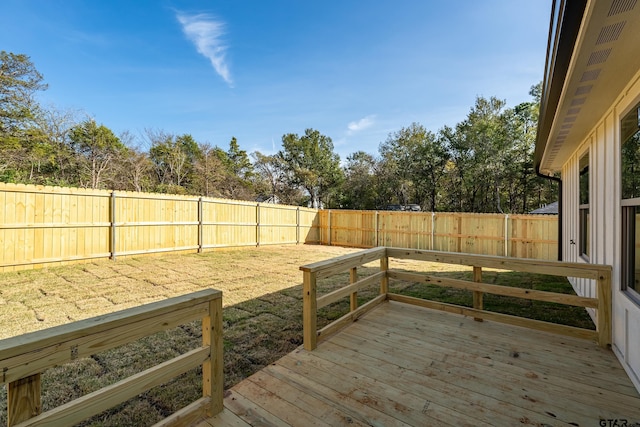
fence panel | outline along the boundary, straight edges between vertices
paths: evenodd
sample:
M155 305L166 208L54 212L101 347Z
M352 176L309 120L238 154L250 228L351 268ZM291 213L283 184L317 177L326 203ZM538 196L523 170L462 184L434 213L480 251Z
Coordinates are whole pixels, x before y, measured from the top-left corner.
M203 209L204 241L203 243L205 248L240 246L254 246L258 244L258 232L257 203L230 201L232 200L216 199L211 200L207 199Z
M554 215L513 215L509 217L509 243L508 247L509 251L508 256L523 258L531 258L551 260L557 259L558 253L558 217Z
M292 244L298 242L298 235L297 231L298 221L298 211L297 207L261 204L259 207L259 231L260 229L259 242L260 245L280 244Z
M431 236L432 218L431 213L401 212L391 211L380 211L378 214L378 238L379 246L408 247L410 248L431 249Z
M0 271L37 268L50 263L63 263L85 259L104 258L110 256L109 241L109 192L52 187L43 187L9 184L0 184L0 247L3 251L0 255Z
M320 211L319 215L322 244L362 247L384 246L502 256L551 260L557 260L558 218L553 215L518 215L496 214L409 212L385 211L356 211L333 210Z
M331 244L335 245L353 247L370 247L377 246L375 240L375 211L354 211L342 210L340 211L332 211L331 224Z
M386 246L551 260L557 259L557 217L548 215L518 215L377 211L320 210L290 206L176 195L86 190L81 189L7 184L0 183L0 271L10 271L103 258L162 252L197 251L225 247L304 243L315 243L356 247Z
M321 243L321 235L322 231L320 227L320 216L322 212L315 209L307 208L299 208L299 231L298 235L299 239L299 243L317 244Z
M0 272L36 268L47 265L80 262L95 259L163 252L200 251L213 248L273 244L317 243L320 239L318 211L313 209L191 196L93 190L0 183Z
M194 250L198 249L198 198L162 195L150 195L135 193L115 192L115 246L114 251L117 256L169 251Z

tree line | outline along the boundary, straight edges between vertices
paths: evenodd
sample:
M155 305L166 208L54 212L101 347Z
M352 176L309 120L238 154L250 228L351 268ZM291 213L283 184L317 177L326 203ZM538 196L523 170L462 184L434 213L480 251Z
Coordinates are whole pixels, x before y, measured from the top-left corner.
M435 133L418 123L412 123L389 135L380 145L377 155L361 151L350 154L343 163L335 151L331 138L314 129L306 129L303 134L289 133L282 136L282 148L275 154L247 153L234 138L223 148L195 140L188 132L179 135L148 128L141 136L126 132L118 134L89 116L38 105L36 94L48 87L27 55L1 51L0 56L0 181L7 182L82 187L86 188L186 194L249 200L271 196L283 203L316 207L355 209L384 209L389 205L419 204L426 211L495 212L524 213L557 199L557 190L553 183L536 176L533 166L533 155L540 97L540 84L531 88L532 100L508 109L503 99L478 97L464 120L453 127L445 126Z

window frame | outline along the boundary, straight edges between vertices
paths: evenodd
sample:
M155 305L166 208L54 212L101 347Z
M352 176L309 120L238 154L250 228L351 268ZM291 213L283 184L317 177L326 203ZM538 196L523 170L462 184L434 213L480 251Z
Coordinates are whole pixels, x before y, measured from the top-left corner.
M578 246L579 252L579 256L589 263L590 257L590 228L591 224L590 217L590 189L591 185L590 180L590 159L589 150L586 150L580 157L579 163L578 186L578 212L579 216L578 220L579 230ZM584 188L582 179L586 179L586 193L583 193Z
M640 137L640 102L638 102L625 114L620 119L620 185L621 233L621 280L620 289L631 299L640 306L640 284L636 283L636 272L640 267L636 265L637 257L636 251L637 219L637 215L640 215L640 194L632 193L631 197L625 198L624 192L623 171L623 148L628 141L636 136ZM634 115L636 120L634 125ZM640 170L640 163L638 167Z

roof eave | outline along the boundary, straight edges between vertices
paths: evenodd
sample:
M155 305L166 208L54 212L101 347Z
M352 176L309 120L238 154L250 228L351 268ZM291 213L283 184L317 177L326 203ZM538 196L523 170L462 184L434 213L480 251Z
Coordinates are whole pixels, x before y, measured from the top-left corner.
M549 35L539 117L534 158L535 169L541 173L550 174L554 171L541 170L542 163L545 151L548 145L552 125L563 94L563 89L575 48L576 41L583 21L587 0L555 0L553 3L550 21Z

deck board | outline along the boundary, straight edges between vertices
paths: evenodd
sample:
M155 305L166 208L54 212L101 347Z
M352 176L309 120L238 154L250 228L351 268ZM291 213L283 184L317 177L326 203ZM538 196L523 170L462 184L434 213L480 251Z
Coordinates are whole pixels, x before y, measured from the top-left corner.
M295 426L356 425L393 426L456 425L478 426L487 425L565 425L594 426L602 419L626 419L628 424L640 423L640 397L612 352L600 348L592 342L490 322L476 322L471 318L388 301L324 342L312 353L300 348L233 387L226 395L224 413L202 422L199 427L214 425Z

